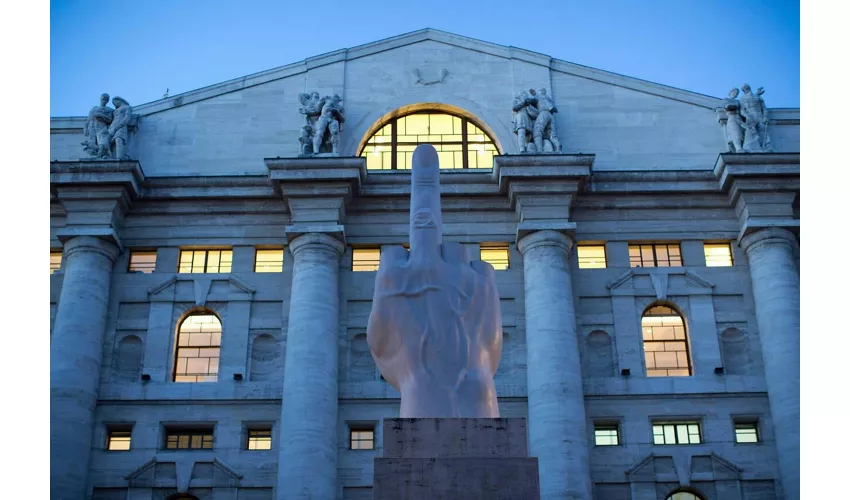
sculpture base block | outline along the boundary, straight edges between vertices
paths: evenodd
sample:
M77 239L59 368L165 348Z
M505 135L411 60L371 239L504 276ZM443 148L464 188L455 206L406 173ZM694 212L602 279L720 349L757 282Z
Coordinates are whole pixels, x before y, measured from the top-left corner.
M441 418L437 419L387 419L383 421L384 456L374 460L373 500L442 500L469 499L506 500L523 499L538 500L540 496L537 458L527 457L527 436L525 419L518 418L502 419L462 419Z

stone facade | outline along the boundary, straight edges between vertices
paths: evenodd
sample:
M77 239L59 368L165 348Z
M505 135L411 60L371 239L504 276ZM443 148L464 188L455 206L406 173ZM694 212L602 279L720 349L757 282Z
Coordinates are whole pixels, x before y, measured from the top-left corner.
M90 160L81 147L86 116L51 120L51 250L64 252L60 271L51 274L51 499L170 499L184 493L200 499L370 499L374 459L383 453L382 419L399 417L399 393L382 380L371 358L365 336L376 273L352 271L352 247L408 243L409 171L369 171L360 149L388 119L413 110L441 110L471 119L492 138L499 152L492 169L446 171L441 175L444 239L474 251L493 242L509 245L510 269L496 272L505 335L503 356L495 380L502 418L527 418L529 455L538 459L542 499L664 500L672 491L692 491L707 500L799 499L799 109L768 109L772 153L727 153L723 100L583 67L538 54L426 29L134 107L125 160ZM683 313L694 374L686 377L646 377L640 315L654 304L666 304ZM223 327L217 383L173 383L176 330L185 316L202 308L216 312ZM558 154L519 154L510 103L522 89L546 87L557 105ZM304 115L298 113L298 93L340 94L346 106L337 156L299 157ZM233 249L230 273L177 273L181 249ZM679 243L682 267L631 267L629 243ZM653 445L653 421L699 421L702 444ZM166 450L164 429L176 426L207 426L214 431L213 449ZM256 248L285 248L282 273L254 273ZM607 266L601 269L579 268L576 246L589 243L605 245ZM707 267L704 244L730 242L734 266ZM272 428L271 450L245 450L246 430L260 425ZM350 450L348 429L374 427L375 450ZM131 251L156 251L153 273L127 272ZM132 428L130 451L106 451L107 433L116 428ZM759 444L735 443L735 421L758 421ZM595 446L594 425L617 425L619 446Z

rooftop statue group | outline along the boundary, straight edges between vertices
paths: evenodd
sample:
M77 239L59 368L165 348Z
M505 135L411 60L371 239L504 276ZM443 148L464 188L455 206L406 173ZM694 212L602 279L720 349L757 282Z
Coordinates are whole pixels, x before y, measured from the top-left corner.
M332 154L339 154L340 127L344 120L344 111L341 98L337 93L332 96L320 97L317 91L310 94L300 93L298 97L301 104L299 112L305 115L305 123L301 129L301 134L299 138L301 155Z
M724 107L727 117L725 132L729 151L738 153L771 152L771 142L767 131L768 123L767 108L761 96L764 94L764 88L759 88L754 95L749 84L744 84L741 89L744 96L738 101L739 91L736 87L731 90L728 97L724 101Z
M100 99L100 105L93 107L89 113L84 128L84 134L86 138L81 144L86 152L93 158L125 160L129 159L127 148L128 135L128 128L132 115L132 108L126 100L117 96L112 99L114 109L108 106L110 96L104 92Z
M557 113L557 109L552 98L548 95L546 89L523 91L513 99L513 130L517 137L518 149L520 153L560 153L562 149L556 131L555 113Z

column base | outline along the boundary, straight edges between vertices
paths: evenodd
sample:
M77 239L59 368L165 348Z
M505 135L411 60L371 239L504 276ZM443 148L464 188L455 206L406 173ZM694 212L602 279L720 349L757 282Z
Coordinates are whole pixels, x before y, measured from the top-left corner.
M540 499L539 476L537 458L527 457L527 437L525 419L489 419L485 418L465 419L438 418L434 419L388 419L383 422L384 456L374 460L373 500L425 500L476 499L511 500L519 498L535 500Z

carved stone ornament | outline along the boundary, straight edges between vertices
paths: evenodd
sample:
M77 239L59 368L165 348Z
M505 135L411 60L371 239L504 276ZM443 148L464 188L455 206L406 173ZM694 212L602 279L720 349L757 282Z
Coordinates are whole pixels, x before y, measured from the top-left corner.
M110 95L105 93L101 95L99 105L93 107L88 114L84 129L85 140L81 144L85 152L94 159L114 160L126 160L130 159L127 146L129 137L129 126L133 116L133 109L126 100L117 96L112 100L115 109L108 106Z
M300 104L299 113L305 115L305 123L302 127L299 139L300 147L299 151L301 156L331 155L335 156L339 154L340 133L341 125L344 121L344 110L341 97L337 94L320 98L318 92L300 93L298 96Z
M415 67L411 72L413 79L414 84L428 85L432 85L444 82L448 76L449 73L447 69L443 68L439 70L439 75L433 78L429 78L427 79L422 76L423 71ZM432 75L426 72L426 75L430 77Z
M728 98L724 99L723 111L725 111L725 119L724 129L727 145L727 151L735 153L753 153L772 152L771 141L768 132L768 123L767 108L762 96L765 92L764 88L759 88L754 95L749 84L744 84L741 88L744 96L739 100L739 91L736 87L730 91Z
M517 137L518 152L526 154L545 154L562 153L562 148L557 135L555 115L558 111L554 101L548 94L544 87L535 91L534 89L524 90L514 98L512 109L513 113L513 130Z
M410 252L401 246L391 246L382 251L367 332L367 341L376 363L385 379L401 393L400 418L498 418L499 410L493 378L500 360L503 340L500 303L492 265L479 260L472 260L460 243L442 242L442 228L438 154L432 145L419 145L413 153L410 220Z

